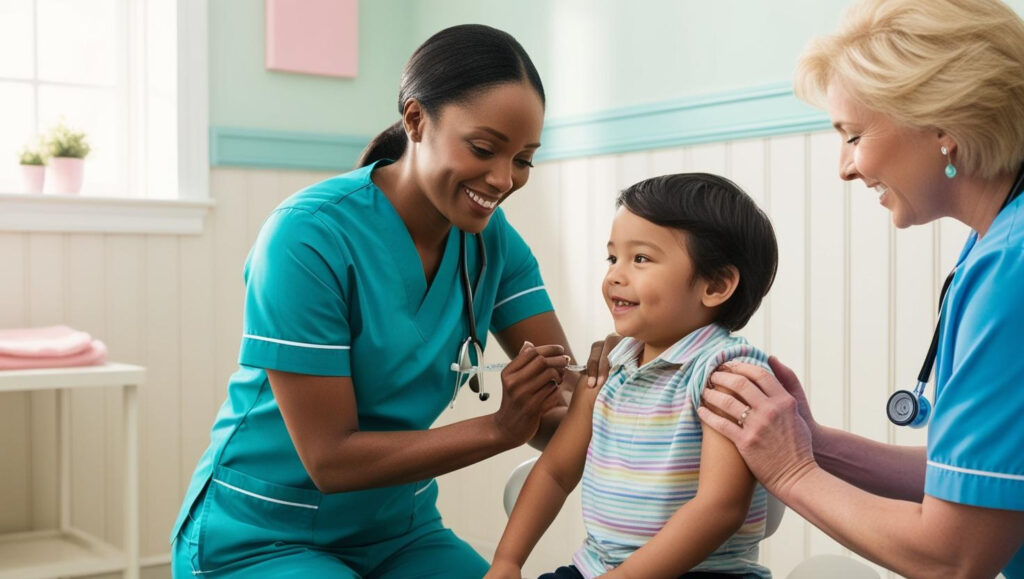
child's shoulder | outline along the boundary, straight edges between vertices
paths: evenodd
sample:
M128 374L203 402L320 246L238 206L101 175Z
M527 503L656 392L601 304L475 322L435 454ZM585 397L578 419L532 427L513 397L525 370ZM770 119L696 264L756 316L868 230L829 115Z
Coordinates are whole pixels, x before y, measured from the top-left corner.
M748 363L768 368L768 355L762 350L754 346L744 337L732 334L727 334L714 342L706 345L695 359L695 367L709 367L714 368L726 362L734 360Z
M734 361L756 365L771 371L768 362L768 356L765 352L749 343L744 337L728 334L712 343L707 344L695 358L689 369L689 378L688 383L690 394L693 398L694 408L700 403L700 397L710 376L718 367L727 362Z

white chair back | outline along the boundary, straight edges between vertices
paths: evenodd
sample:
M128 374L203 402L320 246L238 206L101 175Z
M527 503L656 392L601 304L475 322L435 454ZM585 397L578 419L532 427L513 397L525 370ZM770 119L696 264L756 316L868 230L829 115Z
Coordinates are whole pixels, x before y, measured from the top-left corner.
M851 557L837 554L822 554L809 557L796 566L788 575L786 579L813 579L830 578L853 579L880 579L880 575L871 567Z
M780 500L770 493L767 493L767 509L764 539L770 537L779 527L786 510L785 504Z
M524 483L531 469L538 459L538 457L533 457L520 464L512 470L505 484L503 498L503 505L507 516L511 514L512 510Z

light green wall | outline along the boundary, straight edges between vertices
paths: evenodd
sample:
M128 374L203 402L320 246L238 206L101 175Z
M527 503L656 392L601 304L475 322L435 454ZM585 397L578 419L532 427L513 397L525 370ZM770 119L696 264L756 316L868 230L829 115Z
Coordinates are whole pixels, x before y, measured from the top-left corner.
M503 28L518 38L535 60L547 87L549 119L561 119L606 111L789 82L798 53L812 36L833 31L848 0L511 0L364 0L360 2L360 71L357 79L336 79L266 71L263 54L263 2L258 0L210 0L210 121L212 126L370 136L397 118L395 100L402 66L415 47L437 30L456 23L479 22ZM1009 4L1024 14L1024 0L1010 0Z
M461 21L476 21L503 28L518 38L530 52L542 74L549 99L549 119L776 83L790 79L797 55L810 37L833 29L847 0L714 0L520 0L516 2L496 3L473 0L420 0L416 37Z
M342 79L265 70L264 45L264 2L260 0L209 0L209 24L210 124L215 127L229 127L355 135L373 135L383 128L386 119L397 119L396 103L399 79L403 65L418 43L412 36L415 20L414 2L409 0L364 0L359 3L359 69L357 79Z
M269 71L264 68L263 2L256 0L210 0L210 119L213 126L371 135L395 118L394 104L401 67L416 46L438 30L457 23L480 22L504 29L516 36L532 55L547 85L549 119L788 80L797 53L811 34L832 28L846 0L797 0L762 2L755 0L530 0L364 0L360 2L359 76L353 80L326 78Z

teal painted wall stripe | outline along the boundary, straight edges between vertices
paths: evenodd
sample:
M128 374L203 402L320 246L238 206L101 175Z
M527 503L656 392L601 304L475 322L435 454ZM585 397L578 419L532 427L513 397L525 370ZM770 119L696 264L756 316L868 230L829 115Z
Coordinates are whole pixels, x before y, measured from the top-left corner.
M597 113L573 118L554 119L546 124L542 140L543 146L538 152L539 161L622 153L626 152L824 130L831 126L826 114L799 101L794 95L789 83L766 86Z
M600 112L595 114L548 120L542 136L543 147L538 151L537 160L544 161L613 154L634 151L828 130L830 123L825 113L801 103L793 94L789 83ZM211 131L211 164L215 166L240 166L340 171L350 169L371 137L282 132L253 129L213 127Z
M247 128L211 127L210 160L212 166L235 166L332 171L347 171L355 165L359 155L371 138L365 137L298 132L288 132Z

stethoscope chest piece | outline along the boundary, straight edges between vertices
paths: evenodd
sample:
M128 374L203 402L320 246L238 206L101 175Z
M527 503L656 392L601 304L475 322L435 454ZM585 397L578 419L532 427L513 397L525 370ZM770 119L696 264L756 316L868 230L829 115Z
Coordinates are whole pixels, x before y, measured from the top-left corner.
M919 384L920 393L907 390L899 390L893 393L888 400L886 409L889 420L897 426L909 426L913 428L921 428L927 425L931 412L931 404L923 394L923 385Z

